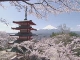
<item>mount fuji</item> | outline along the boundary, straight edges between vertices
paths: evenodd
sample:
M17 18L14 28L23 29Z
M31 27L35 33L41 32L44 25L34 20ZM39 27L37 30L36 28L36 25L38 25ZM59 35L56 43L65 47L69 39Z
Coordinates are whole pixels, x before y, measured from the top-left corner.
M58 28L51 26L53 25L49 25L43 28L44 29L51 30L52 29L56 29Z
M47 25L47 26L41 29L36 30L38 31L33 31L33 33L37 34L39 36L46 36L49 37L54 31L55 33L60 31L55 27L51 25Z

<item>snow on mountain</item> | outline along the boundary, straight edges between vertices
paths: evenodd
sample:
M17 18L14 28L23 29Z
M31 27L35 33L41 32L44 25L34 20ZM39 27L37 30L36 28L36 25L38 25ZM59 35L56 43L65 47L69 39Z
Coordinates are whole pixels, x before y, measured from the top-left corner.
M36 29L39 30L41 29Z
M41 38L45 36L46 38L50 37L50 36L54 31L55 33L58 32L58 29L55 27L51 25L47 25L47 26L41 29L37 29L37 31L32 31L34 34L39 35L35 38Z
M51 25L48 25L42 29L49 29L47 30L53 29L57 29L57 28Z

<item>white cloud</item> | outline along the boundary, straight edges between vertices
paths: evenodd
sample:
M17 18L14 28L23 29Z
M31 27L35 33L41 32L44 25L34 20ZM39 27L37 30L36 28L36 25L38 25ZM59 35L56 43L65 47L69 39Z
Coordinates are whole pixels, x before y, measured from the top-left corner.
M51 25L47 25L47 26L42 29L57 29L57 28Z
M79 27L80 27L80 25L76 25Z
M77 25L77 29L80 29L80 25Z
M13 24L13 25L6 26L8 25L5 24L0 22L0 31L4 31L8 33L15 33L19 31L15 30L12 30L11 27L15 27L17 26Z
M39 30L41 29L36 29Z

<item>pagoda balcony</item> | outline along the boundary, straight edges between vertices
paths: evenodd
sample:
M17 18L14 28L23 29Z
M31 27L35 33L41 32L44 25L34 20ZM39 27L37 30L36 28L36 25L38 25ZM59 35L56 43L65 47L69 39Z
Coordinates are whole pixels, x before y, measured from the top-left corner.
M19 26L18 28L24 29L25 27L25 29L32 28L31 26Z
M29 25L20 25L19 28L33 28Z
M32 31L30 30L20 30L20 33L30 33Z
M34 38L26 39L22 38L24 39L17 38L19 39L16 40L21 41L19 40L23 41L21 40L25 41L32 40Z
M32 32L19 32L16 34L32 34Z
M30 32L19 32L17 34L21 35L24 34L22 35L27 34L33 34Z
M32 36L24 37L20 36L19 39L30 39L31 37Z

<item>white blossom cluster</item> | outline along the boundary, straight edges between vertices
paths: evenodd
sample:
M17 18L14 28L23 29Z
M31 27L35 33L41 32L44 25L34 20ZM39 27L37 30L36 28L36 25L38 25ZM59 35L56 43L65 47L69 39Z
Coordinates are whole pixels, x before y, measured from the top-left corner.
M9 36L9 34L3 31L0 31L0 49L4 49L3 50L9 47L8 43L10 42L8 41L12 41L16 39L17 38Z
M36 17L40 18L45 18L43 17L47 18L50 13L57 14L65 12L71 12L75 11L80 12L80 0L34 0L36 1L31 0L27 1L28 0L24 0L20 1L8 1L7 4L8 2L11 6L15 6L16 10L17 8L20 13L21 9L25 9L25 6L29 7L28 8L28 12L27 10L28 14L30 14L36 15ZM5 7L4 3L6 3L4 1L0 1L0 7L1 5L4 9Z
M30 41L25 41L19 44L16 44L17 47L18 45L20 50L21 48L19 47L25 47L27 50L25 54L28 54L29 56L28 55L29 58L27 59L32 60L44 60L42 59L47 60L80 60L80 37L74 37L76 38L72 37L71 37L67 35L58 35L58 36L50 38L45 39L44 37L42 40L38 41L34 40ZM66 41L66 40L70 40L71 41ZM24 56L28 57L26 55ZM70 43L65 43L68 42ZM59 43L56 43L57 42ZM31 53L28 53L29 52Z

